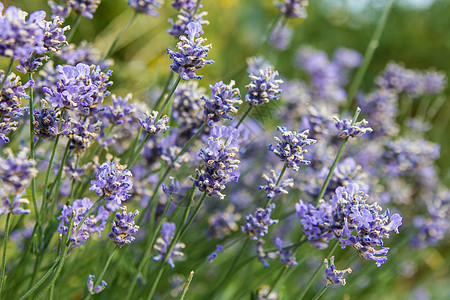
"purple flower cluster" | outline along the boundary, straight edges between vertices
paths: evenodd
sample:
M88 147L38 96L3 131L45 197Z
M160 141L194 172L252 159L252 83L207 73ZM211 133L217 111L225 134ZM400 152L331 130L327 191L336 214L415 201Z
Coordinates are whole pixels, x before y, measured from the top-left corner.
M27 206L29 203L28 199L22 198L25 192L24 191L10 197L9 198L7 194L6 196L4 189L0 188L0 215L5 215L9 213L13 215L28 214L30 214L30 210L28 209L23 208L21 205Z
M89 148L93 140L95 141L101 128L101 121L97 121L96 123L91 123L92 120L89 119L85 120L78 120L70 119L70 126L61 133L69 138L70 142L69 150L73 150L78 155L84 152L88 148Z
M264 185L259 186L259 190L260 189L264 190L267 194L267 198L272 199L277 195L282 194L286 194L288 193L288 189L291 189L294 185L294 180L291 178L289 178L281 180L279 184L277 186L278 177L279 179L280 172L278 172L278 174L273 170L269 171L271 172L270 176L265 174L262 175L263 179L265 179L267 183Z
M138 232L139 226L135 225L135 216L139 214L139 211L137 210L133 213L127 213L127 207L121 207L121 212L116 212L116 220L112 220L111 231L108 236L118 247L122 247L126 244L131 244L135 239L134 235Z
M169 121L169 117L165 115L166 116L164 116L158 120L156 120L158 116L158 112L153 110L151 114L147 112L145 114L146 118L144 119L138 118L138 120L144 131L148 133L148 134L155 135L165 131L170 127L166 125Z
M317 142L316 140L312 139L308 139L308 135L309 131L305 130L304 132L300 133L293 131L289 131L284 127L277 126L277 130L282 133L281 139L275 136L274 138L277 144L274 148L273 144L269 145L269 150L273 152L277 156L285 163L288 168L298 172L300 165L306 165L310 164L310 161L304 159L304 154L308 152L305 148Z
M15 156L11 149L8 148L4 150L5 157L0 156L0 181L2 184L1 186L5 194L9 195L14 194L21 194L30 183L33 177L37 176L37 171L35 167L36 163L35 161L29 158L29 150L26 148L21 148L19 152Z
M115 161L110 163L106 162L99 166L96 175L96 180L92 180L89 190L94 191L99 196L104 196L107 201L106 208L111 211L117 210L121 205L122 202L127 200L131 196L130 191L132 190L133 184L131 180L132 176L131 172L126 169Z
M288 48L292 38L293 32L291 28L287 26L282 26L279 22L271 33L269 37L269 42L272 46L275 49L281 51L285 50Z
M327 280L327 285L332 284L340 284L344 286L346 282L344 278L345 274L350 273L353 271L349 268L348 268L344 270L337 270L334 263L334 257L333 255L330 259L330 264L327 259L324 259L325 267L326 267L325 272L325 273Z
M48 3L52 10L53 15L60 16L63 20L69 15L72 10L78 15L81 15L88 18L93 19L93 13L95 13L101 1L102 0L68 0L64 1L64 4L56 4L53 0L49 0Z
M171 5L174 8L177 10L194 11L196 7L198 1L194 0L174 0ZM203 6L200 4L199 8L201 8Z
M271 203L267 209L258 208L254 214L250 214L246 216L246 220L245 225L241 227L242 232L246 233L251 239L256 241L263 237L268 233L269 227L274 224L278 223L278 220L274 220L270 218L272 211L275 207L275 204Z
M128 5L130 5L136 12L143 13L156 17L160 14L156 11L163 4L163 0L128 0Z
M300 219L305 233L310 241L320 248L326 247L329 240L335 237L340 241L342 249L349 245L360 252L360 256L366 259L374 260L379 268L387 260L386 256L390 248L384 247L384 238L389 238L389 232L394 231L399 234L398 227L402 225L402 218L398 213L391 216L388 209L382 214L380 214L382 208L377 204L367 204L368 195L361 191L358 185L352 183L345 187L339 187L333 196L330 203L321 201L317 208L310 204L306 204L301 200L296 206L297 215Z
M216 250L211 253L207 258L207 262L210 263L214 261L217 258L218 254L223 253L224 251L224 247L221 245L216 245Z
M99 285L95 287L94 286L95 275L89 275L87 284L88 290L90 293L91 294L97 294L104 290L106 288L107 284L103 279Z
M56 83L56 89L49 87L44 87L43 90L48 95L48 99L52 106L64 109L79 108L80 113L85 116L95 113L105 97L110 94L106 89L113 84L109 79L112 72L110 69L105 73L101 72L100 67L93 65L90 66L80 63L75 66L67 65L59 65L56 67L58 74L58 80Z
M206 64L213 64L214 60L205 60L212 45L203 46L202 43L206 41L206 39L199 37L202 30L201 24L196 22L192 22L187 25L187 29L185 32L188 36L180 36L180 41L177 45L179 52L175 52L169 49L166 50L173 62L170 67L174 73L179 73L183 80L196 79L200 79L204 76L196 75L195 72Z
M239 150L238 145L239 131L233 128L225 126L216 126L211 129L211 134L207 141L207 146L201 149L199 155L203 159L204 168L197 171L198 173L198 177L194 182L201 192L205 192L210 196L216 196L222 199L226 196L220 192L225 188L227 183L231 181L238 181L239 175L237 170L240 163L240 161L236 158Z
M300 18L304 19L307 17L307 13L306 8L308 6L309 2L308 0L282 0L281 2L277 1L275 4L279 9L281 14L288 18L295 19Z
M237 104L241 104L242 102L240 99L240 93L238 88L233 88L235 83L232 79L229 85L225 84L221 81L209 86L212 90L210 99L203 96L202 98L205 102L204 109L205 107L204 113L206 122L211 128L214 123L218 123L221 119L225 119L232 120L233 118L230 114L235 114L238 110L238 106L234 106Z
M352 124L352 120L348 119L345 119L341 120L337 117L335 116L334 118L336 122L335 125L336 127L339 131L339 137L341 138L345 138L350 137L355 138L359 136L365 135L366 133L370 133L374 130L370 127L367 127L368 123L365 119L361 120L363 121L355 122L355 124Z
M212 238L221 239L229 235L233 232L238 230L239 228L236 222L241 219L241 215L234 212L234 205L229 205L225 210L215 213L209 217L208 222L208 231L207 235Z
M377 85L381 88L395 94L406 93L413 97L428 94L436 94L441 92L446 87L446 75L443 73L431 71L422 72L405 68L402 66L395 63L391 63L386 66L384 73L377 79Z
M282 239L277 237L275 240L275 243L278 247L278 254L280 255L280 259L281 263L287 266L295 266L299 263L296 262L295 255L294 256L292 250L288 249L283 249L283 245L282 247L283 241L281 240Z
M41 109L34 109L34 119L33 123L34 125L33 129L36 136L44 139L51 139L55 138L58 132L58 126L61 114L61 111L52 108L44 107ZM66 131L68 123L62 120L61 129Z
M271 68L267 68L263 70L261 68L258 75L252 73L249 75L251 82L246 87L248 91L245 100L249 105L254 107L268 102L272 100L279 100L281 91L280 85L283 81L277 78L279 74Z
M68 46L63 48L58 52L56 56L60 59L65 61L69 65L76 65L79 63L83 63L87 65L96 65L100 67L101 70L106 69L113 64L113 59L103 59L103 56L100 50L92 47L93 46L85 41L82 41L78 46L72 43Z
M132 99L132 93L127 94L125 98L119 97L121 96L112 95L111 100L112 104L104 106L102 112L101 110L101 115L106 119L109 124L114 125L119 125L125 123L131 122L132 118L135 114L136 110L135 105L136 104L130 103Z
M185 243L176 243L171 253L167 255L167 253L168 250L174 236L176 228L175 224L166 222L163 223L160 231L161 235L157 240L154 248L158 251L158 255L153 257L153 261L162 261L166 255L167 257L166 261L172 269L174 267L174 260L180 258L184 255L181 250L185 248Z
M19 117L23 115L21 105L21 98L30 99L25 90L26 89L34 85L34 82L31 80L22 85L21 78L13 73L10 73L7 77L3 85L0 96L0 117L10 119ZM4 74L2 71L0 74L0 82L4 80Z
M72 214L74 214L73 228L69 239L75 248L85 244L85 242L89 237L91 233L97 232L99 236L104 229L107 220L109 216L109 212L102 206L99 207L96 214L91 215L87 217L83 224L80 223L94 203L94 202L86 198L75 200L71 206L64 205L61 214L58 218L60 221L57 231L63 235L67 235Z

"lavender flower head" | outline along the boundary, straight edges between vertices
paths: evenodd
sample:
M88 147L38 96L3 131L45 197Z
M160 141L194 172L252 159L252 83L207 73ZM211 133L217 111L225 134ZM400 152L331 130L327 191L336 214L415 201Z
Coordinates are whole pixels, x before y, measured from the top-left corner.
M295 255L294 256L292 250L288 249L283 249L282 245L283 243L283 241L279 238L278 237L275 239L275 243L278 247L278 254L280 255L280 259L281 263L287 266L295 266L299 263L296 262Z
M201 149L199 155L203 159L204 168L197 171L199 176L194 182L201 192L205 192L210 196L216 196L222 199L226 196L220 192L225 188L227 183L231 181L238 181L239 175L237 170L240 163L240 161L236 158L239 150L238 145L239 131L233 128L225 126L216 126L211 129L211 136L206 140L207 146Z
M230 115L231 113L235 114L238 110L238 106L234 106L234 105L243 103L240 99L240 93L238 88L233 88L235 83L232 79L228 86L221 81L209 86L212 90L210 99L203 96L202 98L205 102L205 108L204 113L206 122L211 128L213 124L218 122L222 119L232 120L234 118Z
M143 13L156 17L160 15L158 14L157 9L163 4L163 0L128 0L128 5L130 5L136 12Z
M174 8L177 10L193 11L195 10L198 1L194 0L174 0L171 5ZM200 3L199 8L203 7L202 6Z
M42 109L34 109L34 119L33 123L34 125L33 129L36 136L44 139L50 139L55 138L58 132L59 121L60 119L61 111L50 108L45 106L45 101L43 100L44 104ZM62 124L61 129L67 129L67 123L62 120Z
M21 148L19 152L15 156L10 148L4 149L5 157L0 157L0 182L2 183L2 187L4 191L7 195L15 194L19 194L24 191L26 187L28 187L33 177L37 176L36 164L35 160L29 159L29 152L27 148Z
M308 0L283 0L280 2L276 1L275 5L279 8L281 14L288 18L295 19L300 18L304 19L307 17L307 13L306 8L309 5Z
M13 73L9 74L4 82L2 90L0 92L0 117L7 118L15 118L19 117L23 115L21 105L21 98L30 99L25 90L26 89L34 85L34 81L31 80L22 85L21 78ZM0 81L3 81L5 76L3 71L0 71Z
M121 96L112 95L111 100L113 105L105 105L101 113L104 118L106 118L111 125L118 125L130 122L136 111L135 104L131 103L132 97L132 93L127 94L125 98L119 97Z
M274 137L277 144L274 148L273 144L269 145L269 150L273 152L277 156L286 164L287 168L298 171L301 164L306 165L310 164L310 161L304 159L304 154L308 152L305 148L311 145L316 143L317 141L313 139L308 139L307 135L310 131L306 130L300 133L293 131L289 131L284 127L277 126L277 130L282 133L282 138Z
M23 208L21 205L27 206L29 203L28 199L22 198L25 192L24 191L18 194L17 194L10 197L4 193L6 192L1 188L0 189L0 215L5 215L9 213L10 213L14 215L26 214L30 214L30 210L28 209Z
M166 115L156 121L158 116L158 112L153 110L151 114L147 112L145 114L146 118L144 119L138 118L138 120L143 129L149 134L154 135L165 131L170 127L166 125L168 122L170 117L166 116Z
M283 81L281 79L277 79L278 71L273 71L272 68L267 68L264 70L260 69L258 76L252 73L249 75L251 82L246 87L248 91L245 100L248 104L254 107L268 102L272 100L279 100L281 91L280 85Z
M48 99L52 106L64 109L79 108L83 115L89 115L96 112L99 105L102 103L104 98L110 94L106 89L113 84L109 79L112 72L110 69L105 73L101 72L100 67L93 65L90 66L80 63L75 66L67 65L59 65L56 67L59 79L56 83L56 89L47 87L43 87L43 91L48 95Z
M365 135L366 133L370 133L374 130L370 127L367 127L368 123L365 119L361 120L363 121L355 122L355 124L352 124L352 120L348 119L346 119L340 120L336 115L334 118L336 122L335 125L336 127L339 131L339 137L341 138L345 138L350 137L355 138L359 136Z
M224 210L222 210L210 216L208 220L208 231L207 236L218 239L222 239L227 236L233 232L238 230L239 228L236 222L240 220L241 216L239 213L234 213L234 205L230 205Z
M135 225L135 216L139 214L139 211L137 210L133 213L127 213L127 209L125 206L121 208L121 212L116 213L116 220L112 220L111 231L108 236L118 247L122 247L126 244L132 243L135 239L134 235L138 232L139 226Z
M285 50L288 48L292 38L293 32L291 28L287 26L282 26L279 22L271 33L269 37L269 42L272 46L275 49L281 51Z
M92 180L90 190L95 192L98 196L104 196L107 201L106 208L111 211L117 210L120 206L122 202L127 200L131 196L130 191L132 190L133 184L131 180L132 176L131 172L126 169L118 163L114 162L109 163L105 161L98 169L96 176L96 180Z
M63 20L69 15L72 10L78 15L81 15L90 19L94 18L93 17L93 13L95 13L101 1L102 0L67 0L62 4L58 4L51 0L49 0L48 3L52 10L53 15L60 16Z
M326 267L325 272L325 273L327 280L327 285L334 284L340 284L344 286L346 283L345 278L344 280L344 275L348 273L351 273L353 271L349 268L348 268L344 270L337 270L334 263L334 257L333 255L330 259L330 264L327 259L324 259L325 267Z
M166 261L172 269L174 267L174 260L180 258L185 255L181 252L185 247L185 243L176 243L171 253L167 255L168 250L171 242L174 236L176 227L174 223L163 223L160 231L161 235L157 240L154 248L158 251L158 255L153 257L153 261L162 261L166 255L167 256Z
M109 212L102 206L98 208L96 215L91 215L87 217L83 224L80 223L94 203L94 202L86 198L75 200L71 206L64 205L60 216L56 219L60 220L57 231L63 235L67 235L72 214L74 214L74 218L73 227L70 238L70 242L74 244L73 247L78 247L84 244L87 239L89 239L90 233L97 232L99 236L104 229L107 220L109 216Z
M282 194L286 194L288 193L288 189L292 188L294 185L294 181L292 178L288 178L280 181L280 182L277 186L278 177L279 179L280 172L278 172L278 174L273 170L269 171L271 172L270 176L265 174L262 175L263 179L265 179L267 183L264 185L259 186L259 190L260 189L264 190L267 194L267 198L272 199L277 195Z
M10 5L3 14L4 5L0 2L0 55L17 59L28 59L32 53L43 54L48 50L44 46L44 31L42 27L44 23L45 13L44 11L38 11L34 12L29 15L25 12L18 8Z
M379 267L386 262L387 258L386 256L390 248L384 247L384 243L383 239L389 238L389 232L392 231L399 233L398 229L402 224L402 218L398 213L391 216L388 209L382 214L379 212L383 209L376 203L368 205L366 202L369 196L360 190L358 184L350 184L346 187L338 187L331 201L334 208L332 229L336 237L340 242L342 249L349 245L360 252L360 256L366 259L374 260ZM382 248L377 250L378 246Z
M254 214L250 214L246 216L246 221L245 225L241 227L242 232L246 233L251 239L256 241L265 236L268 232L269 226L278 223L278 220L274 220L270 218L272 211L275 207L275 204L271 203L267 209L258 208Z
M189 23L185 32L188 36L180 36L180 41L177 45L179 52L175 52L169 49L166 50L173 62L170 67L174 73L179 73L183 80L196 79L200 79L204 76L196 75L195 72L206 64L213 64L214 60L205 60L212 45L202 46L202 43L206 41L206 39L199 37L202 27L200 23L194 22Z
M94 120L88 119L84 121L72 119L70 122L70 128L62 131L62 134L69 138L70 142L69 150L73 150L78 155L83 153L85 149L89 148L91 144L92 140L96 139L98 135L97 133L100 131L101 121L97 121L95 124L90 122Z
M97 294L104 290L107 285L107 283L106 282L102 280L99 286L94 287L94 283L95 277L94 275L89 275L89 278L87 284L88 290L90 293L91 294Z

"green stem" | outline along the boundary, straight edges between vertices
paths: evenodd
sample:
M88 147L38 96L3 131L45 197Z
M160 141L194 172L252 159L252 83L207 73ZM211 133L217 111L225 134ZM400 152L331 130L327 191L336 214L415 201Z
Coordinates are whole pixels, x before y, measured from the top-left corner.
M185 294L186 295L189 288L191 282L194 275L194 271L191 271L186 283L184 287L181 295L180 296L179 300L183 300L185 298Z
M21 300L25 299L31 295L39 286L41 286L44 281L52 274L54 270L59 264L60 260L58 258L52 266L37 283L22 296L19 300Z
M9 231L10 223L11 213L10 211L7 215L5 227L4 237L3 246L2 262L1 269L0 291L0 297L1 299L1 294L5 278L6 264L6 260L7 244L9 236Z
M323 295L330 285L331 284L326 284L313 298L313 300L317 300L318 299Z
M194 15L197 13L199 8L200 8L201 0L197 0L196 6L194 11L193 14Z
M227 281L231 279L233 271L239 260L249 243L250 239L247 238L244 243L241 249L237 254L233 262L230 266L225 276L221 281L209 295L207 298L209 299L213 299L218 291L220 291L222 287Z
M113 258L115 253L118 248L116 245L113 250L109 256L102 270L95 283L94 287L98 286L101 282ZM85 300L86 300L90 299L92 294L89 293L85 298Z
M75 179L72 179L71 188L69 199L69 200L71 204L74 200L75 183ZM76 155L75 166L75 170L77 169L79 160L79 155Z
M103 58L104 59L108 58L113 52L118 42L127 29L129 28L136 18L138 14L138 12L136 11L125 26L122 29L116 37L108 50L105 54Z
M279 275L275 281L267 294L268 297L274 290L275 290L277 286L280 282L283 277L285 276L285 274L289 268L285 265L283 269L281 271Z
M155 119L155 123L160 119L162 114L169 103L177 87L181 80L181 76L178 76L172 87L169 92L163 103L161 108L158 112L158 114Z
M77 15L77 16L72 26L71 25L71 29L68 34L66 39L69 44L71 41L76 30L80 23L82 15Z
M341 157L348 142L349 138L350 137L347 137L342 144L331 167L323 185L317 197L315 203L315 207L323 197L330 181L334 171ZM358 107L355 113L352 122L353 126L356 122L358 118L361 111L359 107Z
M363 62L360 67L359 67L354 79L351 84L349 90L347 103L348 107L351 107L354 98L359 88L363 78L366 72L376 50L379 44L380 39L383 31L387 22L388 17L392 7L394 0L390 0L385 7L379 22L378 22L377 26L367 47L364 55Z
M0 84L0 90L3 89L4 84L7 78L10 74L11 73L14 61L14 60L13 56L10 60L9 64L7 68L7 70L4 74L4 76Z
M186 224L182 229L180 233L179 238L181 238L188 229L192 223L195 218L205 199L207 194L205 192L199 202L193 213ZM187 205L187 209L188 207L190 209L193 196L195 193L193 192L190 200Z
M154 110L157 111L159 110L159 107L164 98L164 96L169 89L169 86L172 80L175 73L171 71L167 81L161 94L156 103L154 107Z
M34 160L35 157L34 152L34 115L33 111L34 99L33 87L30 87L29 110L30 133L30 159ZM34 207L36 218L36 222L38 225L38 229L39 227L40 229L41 225L39 214L39 210L37 205L36 192L36 178L32 176L31 182L31 186L32 200ZM33 81L32 74L29 74L30 81Z
M64 165L65 165L69 155L69 147L71 143L70 139L67 143L58 172L55 180L50 189L50 194L54 189L54 194L49 212L47 212L47 215L52 215L53 212L56 206L56 203L59 195L61 182L61 179Z
M298 299L301 300L302 300L307 293L312 284L317 277L319 275L323 265L324 265L324 261L322 261L310 279L305 288L304 288L302 293ZM330 250L326 256L328 258L332 256L337 247L339 243L336 240L333 246Z
M252 109L253 107L254 106L249 106L249 107L245 112L241 119L239 121L235 128L238 129L240 125L241 125L244 120L248 115Z
M146 135L139 145L137 150L133 153L127 165L127 169L131 168L134 164L142 150L149 139L151 135L148 132Z

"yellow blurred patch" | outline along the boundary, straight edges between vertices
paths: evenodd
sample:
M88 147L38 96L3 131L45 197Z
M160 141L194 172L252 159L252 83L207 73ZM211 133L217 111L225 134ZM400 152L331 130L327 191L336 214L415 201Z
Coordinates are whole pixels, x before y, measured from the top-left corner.
M219 0L219 6L228 8L231 7L235 6L238 2L238 0Z

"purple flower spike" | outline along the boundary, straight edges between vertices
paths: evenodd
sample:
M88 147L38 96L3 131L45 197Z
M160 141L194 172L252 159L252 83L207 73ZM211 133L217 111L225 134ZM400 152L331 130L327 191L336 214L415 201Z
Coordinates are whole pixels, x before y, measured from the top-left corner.
M29 152L27 148L22 148L17 155L14 155L11 149L8 148L4 150L6 158L0 156L0 181L2 184L1 186L5 194L10 195L19 194L24 191L26 187L28 187L33 177L37 176L37 171L35 168L36 162L28 158L29 156Z
M161 118L155 122L156 118L157 120L158 112L156 111L152 111L152 113L145 113L146 118L144 119L138 118L138 120L143 129L149 134L154 135L165 131L170 127L166 125L168 123L169 119L169 117L165 115Z
M288 18L295 19L301 18L304 19L307 17L307 13L306 8L308 5L309 0L283 0L280 2L276 1L275 5L279 8L281 14Z
M170 66L173 72L179 73L183 80L196 79L200 79L204 76L196 75L195 72L206 64L212 64L215 62L211 60L205 60L212 45L202 46L202 43L206 41L206 39L199 37L196 40L195 37L199 36L202 29L201 23L194 22L190 22L187 27L186 33L188 37L184 36L180 36L180 42L176 45L179 52L175 52L169 49L166 50L173 62L174 63Z
M305 148L311 145L316 143L317 141L313 139L308 139L308 135L309 131L306 130L300 133L293 131L288 131L286 127L282 127L278 126L277 129L282 135L281 139L277 137L273 137L277 143L275 147L271 144L268 149L273 152L277 156L285 163L288 168L298 172L300 165L306 165L310 164L310 161L304 159L304 154L308 152Z
M267 198L272 199L277 195L282 194L286 194L288 193L288 189L292 188L294 185L294 181L292 178L288 178L280 181L279 185L276 184L278 180L280 173L279 171L278 174L273 170L271 170L271 175L269 176L265 174L262 175L263 179L265 179L267 183L264 185L259 186L259 190L260 189L264 190L267 194Z
M330 264L327 259L324 260L325 266L326 267L325 272L327 280L327 285L334 284L340 284L344 286L346 283L345 278L344 280L344 275L348 273L351 273L353 271L349 268L344 270L337 270L334 264L334 257L333 255L330 259Z
M139 214L139 211L137 210L133 213L127 213L127 207L121 207L121 212L116 213L116 220L112 220L111 231L108 236L118 247L122 247L126 244L132 243L135 239L134 235L138 232L139 226L135 225L135 216Z
M87 284L88 290L90 293L91 294L97 294L104 290L107 285L107 283L106 282L102 280L100 284L94 288L94 284L95 276L93 275L89 275L88 281Z
M278 223L278 220L274 220L270 218L272 211L275 207L275 204L272 203L267 209L259 208L256 211L253 215L251 214L247 215L245 225L241 227L241 231L249 235L250 239L257 240L265 236L268 232L269 226Z
M159 254L152 259L155 261L162 261L164 258L167 252L175 233L176 227L174 223L163 222L160 232L161 236L157 239L155 247L154 245L155 250L157 250ZM180 243L178 242L175 246L172 251L167 257L166 261L172 269L175 267L174 263L174 259L178 259L185 255L181 252L185 247L185 243Z
M279 249L278 254L280 255L280 259L281 263L287 266L295 266L299 263L296 262L295 255L293 255L292 251L288 249L283 249L282 244L284 243L283 242L280 238L276 238L275 240L275 244L277 245Z
M0 215L5 215L9 213L10 213L14 215L26 214L30 214L30 210L24 208L20 205L28 205L29 203L30 202L26 199L21 197L26 193L22 192L16 195L9 197L6 195L4 190L0 188Z
M248 104L254 107L261 105L268 102L272 100L279 100L281 91L280 84L284 82L280 79L278 79L279 71L273 71L271 67L269 67L263 70L259 69L259 74L255 74L251 73L249 76L252 81L246 87L248 91L245 100Z
M128 0L128 5L129 5L137 12L143 13L156 17L160 15L157 11L157 9L163 4L163 0Z
M370 127L367 127L368 123L365 119L352 125L352 120L348 119L341 120L337 117L335 116L334 118L336 122L335 125L336 127L339 131L339 137L341 138L345 138L350 137L355 138L359 136L365 135L366 133L370 133L374 130Z
M131 172L126 169L118 163L114 162L109 163L105 161L98 169L96 176L96 180L92 180L90 190L95 192L98 196L104 196L107 201L106 208L111 211L117 210L121 205L122 202L127 200L132 195L130 194L133 184L131 180L132 176Z
M93 13L95 13L101 1L102 0L69 0L62 4L58 4L51 0L49 0L48 3L52 10L53 15L60 16L63 20L69 15L72 10L76 12L76 14L92 19L93 17Z
M224 251L224 247L220 245L216 245L216 250L211 253L206 259L208 263L211 263L217 258L218 254L223 253Z
M209 86L212 90L210 99L203 96L202 98L205 102L205 108L204 112L206 121L211 128L213 124L218 122L223 119L233 120L233 117L229 114L235 114L238 110L238 106L234 106L237 104L241 104L242 102L240 99L240 93L238 88L233 88L235 83L232 79L229 85L225 84L221 81Z

